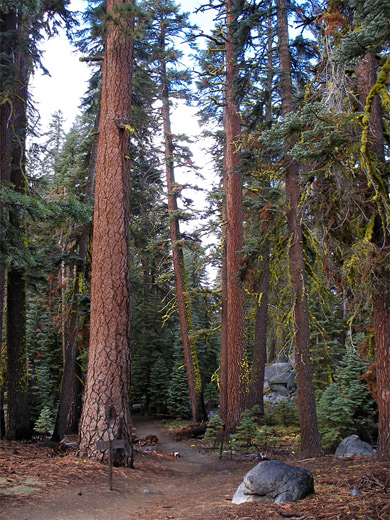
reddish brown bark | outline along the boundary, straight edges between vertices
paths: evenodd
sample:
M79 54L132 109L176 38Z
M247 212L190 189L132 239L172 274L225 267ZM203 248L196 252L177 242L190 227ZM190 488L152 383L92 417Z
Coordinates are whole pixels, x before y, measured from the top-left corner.
M222 187L224 196L222 203L222 234L221 238L222 242L222 259L221 282L221 342L220 365L220 382L219 386L220 400L220 416L224 425L226 420L228 405L228 310L227 281L228 277L227 272L227 216L226 201L227 181L226 158L226 139L225 141L223 177L223 185ZM224 127L226 127L226 107L224 110ZM226 104L226 95L225 102Z
M172 138L169 104L169 92L165 60L163 56L160 61L162 89L162 110L164 130L166 174L168 197L168 211L170 219L170 235L172 247L172 255L175 278L176 293L182 340L193 420L198 423L208 419L204 403L202 385L195 339L189 336L193 330L191 313L185 269L178 214L177 193L177 187L175 183L173 155L174 150ZM163 52L165 51L165 33L164 24L161 23L160 47Z
M295 368L296 368L302 456L307 457L313 457L323 455L317 421L314 389L312 364L310 356L310 338L305 266L303 250L303 237L299 207L300 198L298 162L287 156L292 144L287 138L284 144L284 165L286 173L287 217L289 238L290 242L289 257L293 301L295 336ZM277 0L278 42L281 76L282 115L286 116L292 109L292 101L293 93L292 89L290 55L288 36L287 5L285 0Z
M226 230L227 238L227 287L228 299L227 303L228 311L228 355L227 411L225 421L225 426L228 431L234 430L240 421L242 412L245 408L247 371L244 344L244 294L242 284L240 280L240 271L242 264L241 252L243 245L242 179L240 154L238 147L241 134L241 124L238 104L235 93L238 76L238 68L236 60L236 53L233 24L237 18L236 11L239 3L234 0L227 0L225 4L226 8L227 33L225 45L226 63L226 161L227 183L226 202L227 224Z
M131 352L130 347L129 243L129 200L130 196L129 155L130 133L126 127L130 122L132 83L133 39L134 17L128 15L122 16L119 23L108 22L104 61L95 194L91 299L90 345L85 397L80 429L79 455L95 458L102 457L96 448L96 441L112 439L125 439L125 449L115 451L117 463L128 466L132 465L130 397ZM113 18L121 16L121 7L135 2L108 0L107 11Z
M373 257L372 288L373 292L372 297L376 352L377 398L379 416L378 439L378 448L377 452L379 460L390 460L390 272L389 268L390 246L390 235L382 221L377 208L373 201L374 194L371 186L364 192L367 199L367 207L371 215L375 220L371 241L375 246L376 251ZM384 144L383 112L378 95L373 101L369 115L370 134L368 148L368 152L374 168L378 168L378 175L382 177L387 187L389 186L389 179L385 177L386 167ZM378 63L374 53L367 53L359 62L356 69L356 73L358 85L358 93L361 104L365 107L368 96L377 79ZM389 203L388 193L386 199Z
M377 453L379 460L390 460L390 322L389 318L390 312L390 277L389 272L384 269L382 273L380 284L376 284L375 291L373 297L374 321L376 352L377 399L379 416L378 437L378 444Z
M259 269L260 275L260 279L258 283L257 290L260 300L257 301L256 309L255 328L255 334L253 350L253 361L251 371L249 394L248 403L248 408L259 405L262 413L264 413L264 400L263 398L265 370L267 354L268 305L270 276L269 269L269 247L266 243L261 252ZM268 69L266 83L265 123L270 124L272 120L272 95L271 97L272 83L274 74L272 65L273 61L273 40L272 21L270 17L268 21L268 32L267 65ZM260 229L264 231L267 226L267 219L263 215Z

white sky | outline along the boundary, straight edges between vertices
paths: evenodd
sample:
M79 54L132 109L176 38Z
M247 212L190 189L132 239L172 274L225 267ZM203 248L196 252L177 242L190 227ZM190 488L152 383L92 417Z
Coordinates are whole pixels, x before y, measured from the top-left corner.
M85 63L79 61L81 54L72 47L63 31L59 35L48 40L42 47L44 51L43 63L51 76L44 75L37 71L31 81L31 92L40 114L40 120L42 128L47 128L51 115L60 109L63 113L65 118L65 131L69 130L79 110L80 101L87 89L87 84L90 74L90 67ZM191 12L202 4L202 0L183 0L176 2L182 5L182 11ZM208 13L191 17L192 22L204 26L210 26L212 22L212 13ZM72 0L70 6L71 11L83 11L87 5L86 0Z
M84 62L79 61L81 54L72 47L63 31L59 35L48 40L44 45L43 63L51 75L49 76L36 72L31 81L30 86L34 102L40 114L40 131L45 131L48 127L52 115L60 109L65 117L64 127L65 131L69 130L79 112L79 108L82 98L86 92L91 71L90 67ZM200 131L196 117L196 109L187 107L181 104L180 109L172 113L172 133L183 133L194 139L195 143L190 148L194 156L194 162L199 168L205 180L201 181L192 174L188 175L187 171L176 168L176 181L180 184L189 183L195 185L199 185L208 190L216 180L210 158L203 149L211 143L199 139ZM194 208L198 210L206 207L206 193L190 190L184 190L183 196L194 200ZM201 24L205 31L212 26L212 12L191 17L192 23ZM201 5L203 0L181 0L182 11L191 12ZM84 0L71 0L71 11L83 11L87 4ZM215 241L215 239L204 237L202 242L207 243Z
M31 84L31 92L37 108L40 114L40 121L43 128L47 128L51 115L60 110L63 112L65 119L65 130L68 131L73 123L76 116L79 111L80 100L86 91L88 79L90 75L90 70L87 64L79 61L79 54L75 53L64 33L51 39L44 45L45 51L43 59L43 63L50 73L50 76L37 72L32 79Z

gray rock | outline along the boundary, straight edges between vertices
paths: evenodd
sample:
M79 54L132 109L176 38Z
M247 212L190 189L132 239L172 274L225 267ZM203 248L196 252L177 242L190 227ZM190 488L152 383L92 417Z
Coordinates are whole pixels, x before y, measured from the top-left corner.
M265 368L265 376L264 374L265 381L269 381L269 380L286 372L289 372L292 368L292 367L291 363L287 362L281 363L276 362L269 365L268 364Z
M269 389L278 395L287 396L294 392L296 389L296 379L295 374L292 372L293 368L291 361L282 361L278 359L276 362L265 367L264 382L264 389L265 391Z
M367 443L363 441L356 435L351 435L343 439L339 445L335 453L335 457L339 458L355 456L364 457L369 456L373 456L374 452L371 446Z
M281 384L275 384L270 382L270 387L271 391L276 393L282 396L284 396L288 397L290 393L287 388L287 387Z
M272 391L280 392L282 389L289 394L294 392L296 389L296 379L295 375L290 371L276 375L267 381Z
M299 500L314 492L314 483L313 476L308 470L287 465L279 461L263 461L249 471L233 497L232 503L239 504L246 502L281 503L295 501Z
M253 494L248 494L245 482L242 482L235 493L232 500L232 504L240 504L250 502L272 503L274 503L274 499L270 497L265 496L261 496Z
M362 494L361 491L355 488L353 489L352 490L350 494L352 496L358 496Z

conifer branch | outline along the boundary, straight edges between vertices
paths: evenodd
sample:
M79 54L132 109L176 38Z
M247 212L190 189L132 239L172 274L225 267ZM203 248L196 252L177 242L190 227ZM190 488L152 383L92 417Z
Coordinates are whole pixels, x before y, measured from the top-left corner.
M79 60L81 62L96 62L103 61L104 57L102 56L93 56L89 57L80 57Z

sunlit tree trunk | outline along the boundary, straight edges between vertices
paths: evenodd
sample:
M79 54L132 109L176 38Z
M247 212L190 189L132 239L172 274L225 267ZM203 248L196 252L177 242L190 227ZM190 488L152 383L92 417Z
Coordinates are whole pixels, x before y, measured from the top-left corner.
M220 386L219 390L220 396L220 414L223 424L226 424L226 419L228 407L228 321L228 297L227 293L228 289L227 278L228 280L227 269L227 214L226 203L227 181L226 158L226 141L225 139L224 155L223 178L222 191L223 189L222 212L222 221L221 250L222 258L221 281L221 343L220 366ZM226 106L224 109L224 125L226 128ZM225 102L226 104L226 95Z
M241 124L238 104L235 93L238 76L238 68L236 60L236 48L234 40L234 29L233 25L237 17L238 2L234 0L227 0L225 4L226 10L227 31L225 44L226 62L226 161L227 183L226 201L227 223L226 231L227 237L227 265L228 353L227 411L225 421L225 426L228 431L234 430L240 421L242 412L245 408L247 371L244 344L244 294L240 276L240 272L242 265L243 227L242 190L242 181L241 162L239 150L239 142L241 135Z
M307 457L313 457L323 455L317 421L313 377L312 362L310 356L310 338L305 266L303 250L303 237L299 207L300 199L299 174L297 162L288 155L292 144L289 139L285 139L284 146L284 167L286 172L287 220L290 245L289 252L289 259L293 300L295 336L295 364L297 379L298 400L301 438L301 455ZM277 0L278 46L280 62L282 115L286 116L292 109L292 101L293 93L292 89L290 55L288 36L287 5L286 0Z
M103 76L95 193L91 301L90 347L84 405L80 427L80 442L78 454L83 457L102 458L96 447L96 441L123 439L125 448L115 451L116 464L132 466L130 391L131 359L130 338L129 245L130 160L130 116L132 85L134 14L128 8L133 6L135 1L107 0L108 23L103 68Z

